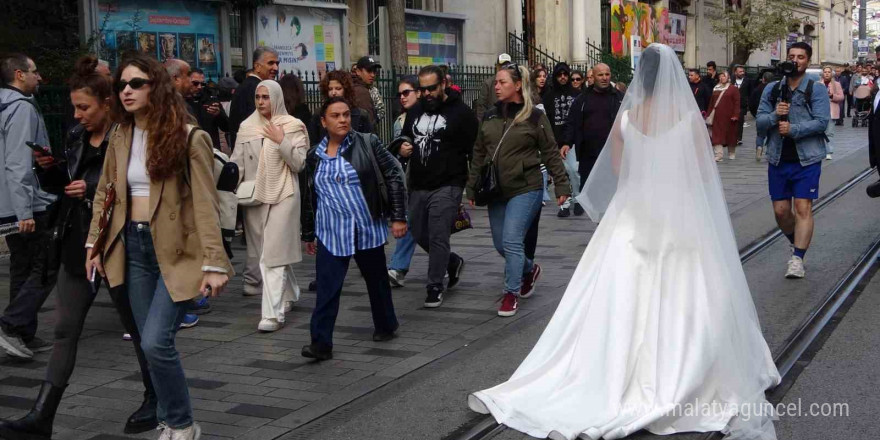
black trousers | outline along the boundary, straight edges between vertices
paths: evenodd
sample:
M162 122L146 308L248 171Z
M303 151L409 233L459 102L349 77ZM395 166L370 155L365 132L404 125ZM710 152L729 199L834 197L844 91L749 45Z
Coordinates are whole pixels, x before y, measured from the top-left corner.
M310 328L312 345L321 350L332 349L332 336L339 308L340 299L351 256L339 257L333 255L319 240L316 261L316 272L318 285L316 303L311 319ZM377 332L393 332L398 328L399 324L395 314L387 272L384 245L372 249L357 250L353 257L367 286L374 326Z
M745 119L748 113L748 107L742 107L740 113L739 118L737 122L738 132L738 141L742 141Z
M53 288L57 279L58 268L49 263L49 238L48 231L49 215L47 211L34 214L35 232L26 234L13 234L5 238L10 251L10 300L0 320L0 325L6 333L22 338L27 343L35 337L37 330L37 314Z
M56 308L57 321L55 329L55 341L46 372L46 380L58 388L66 386L75 366L78 344L88 312L92 305L96 296L89 282L81 271L69 272L62 266L58 276L57 309ZM155 394L150 376L147 362L140 344L140 336L136 326L125 286L120 286L109 289L111 299L118 313L125 331L131 335L145 390L145 397Z

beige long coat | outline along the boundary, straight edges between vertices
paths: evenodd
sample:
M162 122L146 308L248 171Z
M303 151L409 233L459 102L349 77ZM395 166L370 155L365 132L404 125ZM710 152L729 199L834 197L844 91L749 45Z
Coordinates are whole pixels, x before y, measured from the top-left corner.
M231 160L239 166L241 181L250 181L256 178L261 148L278 148L283 159L293 176L294 194L273 205L264 204L251 207L239 207L244 213L245 228L248 241L248 257L262 258L267 267L275 267L296 263L302 261L300 212L301 206L301 194L297 174L303 170L309 143L308 135L304 124L299 120L294 132L285 134L283 141L279 145L267 139L257 139L247 142L237 142Z

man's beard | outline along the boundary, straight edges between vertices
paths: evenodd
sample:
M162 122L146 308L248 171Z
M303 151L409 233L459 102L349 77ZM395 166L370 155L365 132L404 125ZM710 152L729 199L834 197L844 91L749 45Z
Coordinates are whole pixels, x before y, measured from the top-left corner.
M424 109L427 113L436 113L439 108L441 104L441 99L432 97L431 99L426 98L422 97L421 100L422 105Z

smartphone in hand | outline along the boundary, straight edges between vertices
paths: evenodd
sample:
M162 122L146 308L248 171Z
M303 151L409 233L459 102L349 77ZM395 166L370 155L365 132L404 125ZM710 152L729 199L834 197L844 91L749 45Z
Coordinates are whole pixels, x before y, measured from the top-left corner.
M46 147L41 146L35 143L26 140L25 144L39 155L42 156L51 156L51 151Z

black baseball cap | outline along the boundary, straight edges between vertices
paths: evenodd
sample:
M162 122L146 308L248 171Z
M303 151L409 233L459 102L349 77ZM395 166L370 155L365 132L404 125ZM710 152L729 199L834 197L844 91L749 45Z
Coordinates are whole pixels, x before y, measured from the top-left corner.
M364 56L359 59L354 67L361 69L366 69L370 70L375 69L380 69L382 66L377 62L376 62L374 58L370 56Z

